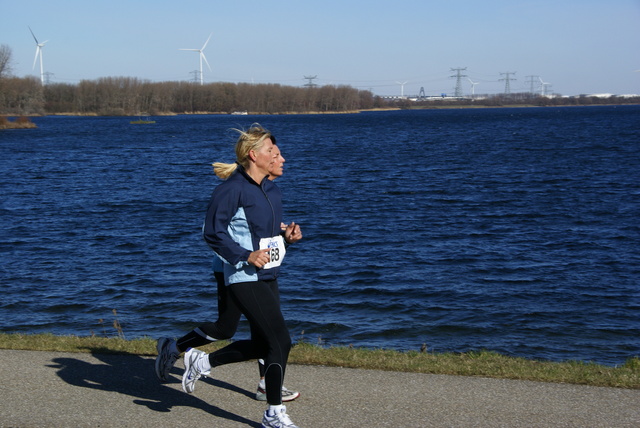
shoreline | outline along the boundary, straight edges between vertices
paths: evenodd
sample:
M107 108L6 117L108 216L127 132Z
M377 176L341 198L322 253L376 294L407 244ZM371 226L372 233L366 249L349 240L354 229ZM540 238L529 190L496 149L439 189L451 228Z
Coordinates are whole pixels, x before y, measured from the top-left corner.
M382 112L408 110L446 110L467 109L471 110L480 109L537 108L598 107L627 106L639 106L640 104L634 103L618 103L608 104L604 103L602 104L551 105L518 104L508 105L475 105L471 104L461 105L428 105L404 107L386 107L341 111L316 111L282 112L273 113L265 112L248 112L247 116L258 115L262 116L311 115L321 115L354 114L369 112ZM22 115L20 114L1 114L0 117L6 118L60 116L89 117L123 117L127 118L141 116L137 114L113 115L102 115L93 112L89 113L73 112L61 112L57 113L43 113ZM144 116L155 117L183 116L206 115L232 115L237 116L232 113L226 112L202 111L194 112L161 112ZM4 128L0 122L0 129L18 129L22 127L19 126ZM16 121L9 121L8 124L12 124ZM29 125L21 128L29 128Z

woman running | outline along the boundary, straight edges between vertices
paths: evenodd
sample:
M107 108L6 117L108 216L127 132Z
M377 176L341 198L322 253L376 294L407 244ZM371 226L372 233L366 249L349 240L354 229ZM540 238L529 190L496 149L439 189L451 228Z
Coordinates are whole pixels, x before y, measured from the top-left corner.
M248 131L242 132L236 144L236 164L214 163L214 170L219 177L225 179L213 192L208 208L204 228L204 239L224 262L223 272L228 291L240 310L249 321L251 329L251 340L240 340L210 354L191 348L184 355L185 372L182 379L183 389L189 393L193 392L197 380L203 375L209 375L212 368L225 364L261 358L265 361L266 396L269 407L263 414L262 427L281 427L296 428L290 419L282 402L282 387L291 343L291 339L280 308L277 279L282 261L286 253L285 245L299 241L303 237L300 228L296 223L289 224L285 231L281 231L282 215L282 199L280 191L274 183L268 179L270 168L275 161L274 146L270 132L255 124Z

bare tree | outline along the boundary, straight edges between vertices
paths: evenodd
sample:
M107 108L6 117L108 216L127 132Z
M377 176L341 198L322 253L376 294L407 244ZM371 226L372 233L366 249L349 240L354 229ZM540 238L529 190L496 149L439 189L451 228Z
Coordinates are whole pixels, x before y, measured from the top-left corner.
M0 78L7 77L11 73L12 69L11 65L12 55L12 50L8 45L2 44L0 47Z
M272 114L294 112L346 112L376 106L385 107L385 101L374 99L372 93L347 86L335 86L297 87L274 84L227 83L223 82L200 85L184 82L167 82L155 83L130 77L107 77L94 80L83 80L76 84L56 84L33 87L34 79L7 76L0 79L0 114L15 113L69 113L109 115L129 115L169 113L194 113L243 111ZM2 51L11 53L7 47Z

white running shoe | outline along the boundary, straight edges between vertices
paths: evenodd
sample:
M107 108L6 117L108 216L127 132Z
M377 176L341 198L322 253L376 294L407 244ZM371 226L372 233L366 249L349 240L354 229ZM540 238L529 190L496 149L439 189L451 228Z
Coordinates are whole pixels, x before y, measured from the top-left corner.
M157 339L157 350L158 354L155 363L155 371L157 376L161 381L166 382L169 374L175 363L179 357L179 354L171 352L172 344L176 341L166 337Z
M205 372L201 372L197 363L199 359L208 358L207 354L204 352L190 347L184 355L184 361L185 371L182 378L182 387L185 392L189 393L193 393L197 380L202 376L206 376L211 375L209 371Z
M281 398L283 402L287 402L292 401L299 397L300 393L296 391L292 391L283 386L282 389L282 393ZM261 401L265 401L267 400L265 388L259 385L256 394L256 400Z
M286 408L284 405L281 410L273 415L270 414L269 410L265 411L262 422L262 428L299 428L292 422L290 418L286 412Z

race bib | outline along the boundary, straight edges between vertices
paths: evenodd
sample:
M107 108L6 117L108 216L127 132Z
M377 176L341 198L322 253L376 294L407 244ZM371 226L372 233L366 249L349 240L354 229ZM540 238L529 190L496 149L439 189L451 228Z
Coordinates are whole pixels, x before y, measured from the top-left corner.
M284 258L286 251L283 237L280 235L268 238L262 238L260 241L260 249L269 249L269 253L270 261L262 269L268 269L280 266Z

